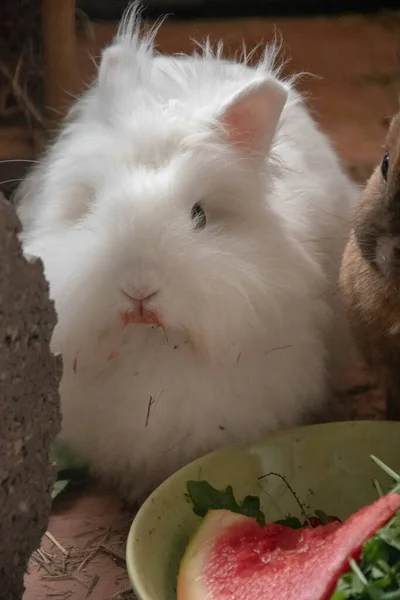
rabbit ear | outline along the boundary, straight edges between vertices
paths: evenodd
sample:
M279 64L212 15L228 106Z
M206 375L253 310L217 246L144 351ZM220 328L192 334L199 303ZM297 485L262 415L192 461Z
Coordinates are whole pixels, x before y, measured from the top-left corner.
M252 82L236 94L228 101L218 119L219 123L223 126L229 143L235 146L249 156L265 155L269 150L273 140L279 119L287 98L287 92L283 84L274 79L270 79Z
M98 78L99 84L101 88L107 88L108 84L112 81L115 70L119 66L120 62L122 50L120 45L112 45L103 50L99 68L98 73Z

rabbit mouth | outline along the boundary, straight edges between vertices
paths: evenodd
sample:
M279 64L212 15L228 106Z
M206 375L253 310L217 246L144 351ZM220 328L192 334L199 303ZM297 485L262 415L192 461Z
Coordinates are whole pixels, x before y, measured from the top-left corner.
M399 279L400 273L400 239L398 235L392 235L380 232L368 235L356 236L356 240L361 254L366 262L381 275L386 278Z
M131 324L140 324L155 325L159 327L164 327L160 316L158 312L154 310L147 308L141 303L138 306L121 314L121 324L125 327Z
M400 275L400 241L398 236L385 235L377 240L375 261L381 273L386 277L398 279Z

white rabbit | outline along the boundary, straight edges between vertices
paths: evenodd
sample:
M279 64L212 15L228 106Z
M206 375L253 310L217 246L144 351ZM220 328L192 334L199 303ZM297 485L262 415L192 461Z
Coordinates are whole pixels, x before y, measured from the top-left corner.
M123 22L113 45L104 51L96 83L75 105L58 139L20 188L18 207L24 230L21 236L26 256L42 258L59 319L53 335L53 350L63 355L64 372L60 388L63 418L61 440L89 461L94 471L115 482L131 500L141 499L168 475L197 456L229 443L254 441L270 430L301 423L312 412L323 410L328 394L329 344L343 349L342 315L335 300L339 264L358 191L344 173L326 137L318 131L291 79L282 81L274 65L274 49L268 49L257 67L222 59L220 49L214 54L208 45L193 56L161 57L153 50L153 35L139 37L137 10L133 8Z

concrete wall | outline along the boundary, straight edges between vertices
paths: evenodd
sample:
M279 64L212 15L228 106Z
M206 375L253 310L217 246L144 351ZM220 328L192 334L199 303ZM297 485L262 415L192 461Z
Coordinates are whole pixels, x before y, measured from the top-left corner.
M61 368L60 361L51 355L49 348L51 335L56 319L53 306L48 297L48 288L43 276L41 263L28 264L23 257L17 237L19 226L14 209L4 198L0 196L0 598L6 600L20 600L23 593L23 577L29 557L34 550L39 547L41 538L46 529L51 503L50 494L56 471L49 461L49 449L60 427L60 416L58 386Z

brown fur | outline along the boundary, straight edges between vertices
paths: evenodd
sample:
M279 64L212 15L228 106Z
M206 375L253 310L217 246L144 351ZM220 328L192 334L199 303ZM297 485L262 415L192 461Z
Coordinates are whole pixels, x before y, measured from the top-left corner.
M387 418L400 420L400 114L392 120L387 140L387 151L389 155L389 169L386 183L383 178L380 167L376 168L362 193L356 213L353 229L343 257L340 284L345 305L353 332L360 350L368 364L385 387L387 392Z

